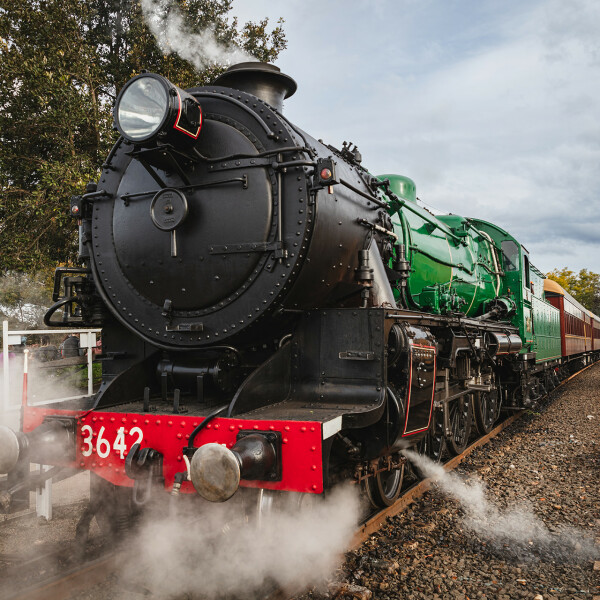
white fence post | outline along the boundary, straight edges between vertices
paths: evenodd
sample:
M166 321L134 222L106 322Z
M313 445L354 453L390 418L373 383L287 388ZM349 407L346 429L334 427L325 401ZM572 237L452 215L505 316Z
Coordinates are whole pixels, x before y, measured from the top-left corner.
M36 488L36 513L38 517L43 517L48 521L52 519L52 479L50 478ZM38 465L38 471L40 474L51 469L52 466Z
M96 345L96 334L92 332L88 333L82 333L80 336L80 347L86 347L87 349L88 381L88 395L93 395L93 349Z
M3 412L7 412L9 408L9 396L10 392L9 371L8 334L8 321L4 319L3 324L3 399L2 406Z

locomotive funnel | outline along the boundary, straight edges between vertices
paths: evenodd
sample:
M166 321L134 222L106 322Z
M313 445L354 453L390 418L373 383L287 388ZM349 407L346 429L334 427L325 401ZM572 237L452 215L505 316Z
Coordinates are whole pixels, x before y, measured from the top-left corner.
M241 479L263 480L268 479L273 480L277 461L277 453L273 444L263 434L252 434L241 438L231 450L220 444L211 443L201 446L194 454L190 463L190 477L196 491L207 500L214 502L222 502L228 500L237 491Z
M298 87L294 79L282 73L278 67L269 63L253 62L245 62L231 66L212 83L216 85L229 87L252 94L270 105L280 112L282 111L283 101L293 95Z

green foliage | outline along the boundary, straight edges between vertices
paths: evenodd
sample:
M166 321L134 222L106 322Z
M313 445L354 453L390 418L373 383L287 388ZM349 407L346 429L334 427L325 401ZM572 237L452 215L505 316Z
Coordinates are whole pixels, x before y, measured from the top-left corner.
M547 277L557 282L571 295L584 306L596 314L600 316L600 274L583 269L576 273L566 268L556 269L546 275Z
M182 87L207 84L224 69L222 64L213 63L201 73L175 54L164 55L144 22L140 0L0 0L0 272L10 270L33 272L60 263L72 262L76 255L76 226L68 214L70 196L81 192L87 182L98 179L100 167L116 137L112 129L111 109L117 92L129 78L145 69L161 73ZM233 0L174 0L170 3L183 14L187 31L210 28L220 42L244 48L258 59L272 61L287 44L280 23L270 32L267 19L239 26L235 18L229 18Z
M37 328L43 327L43 317L51 300L51 278L45 273L38 273L32 274L20 272L9 272L0 278L0 320L8 320L10 329Z

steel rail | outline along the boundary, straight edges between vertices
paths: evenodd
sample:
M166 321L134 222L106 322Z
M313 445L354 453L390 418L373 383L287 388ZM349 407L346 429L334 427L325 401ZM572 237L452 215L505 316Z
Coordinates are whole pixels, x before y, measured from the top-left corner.
M89 588L96 584L104 582L108 576L118 568L118 554L114 552L73 568L51 578L35 584L7 596L2 596L2 600L62 600L71 596L75 593Z

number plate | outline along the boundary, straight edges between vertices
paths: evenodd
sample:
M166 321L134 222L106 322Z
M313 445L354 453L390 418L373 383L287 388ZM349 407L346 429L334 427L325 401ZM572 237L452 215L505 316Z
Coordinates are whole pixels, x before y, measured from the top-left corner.
M111 435L106 433L106 428L102 425L96 435L94 431L89 424L81 426L80 430L82 438L82 444L81 453L83 457L90 457L95 450L98 457L102 459L109 457L112 449L122 460L126 457L129 450L136 443L142 444L143 438L143 430L139 427L134 427L128 430L127 434L124 426L121 426L116 432Z

